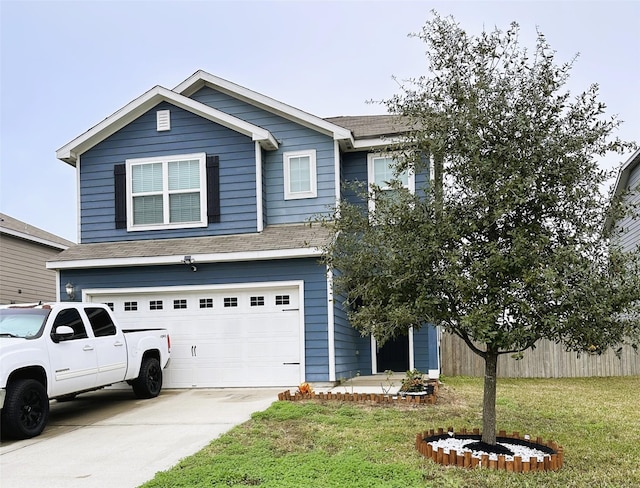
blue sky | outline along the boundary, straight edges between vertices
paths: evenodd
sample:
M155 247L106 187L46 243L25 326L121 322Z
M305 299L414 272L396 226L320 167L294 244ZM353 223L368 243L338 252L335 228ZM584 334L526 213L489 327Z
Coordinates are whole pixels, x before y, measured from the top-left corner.
M469 32L508 27L511 20L521 24L521 43L533 45L537 27L545 34L560 63L580 52L568 87L576 94L597 82L609 114L618 114L625 123L617 135L625 139L640 140L639 56L640 52L640 1L534 1L483 2L479 1L208 1L0 1L0 211L25 222L68 239L77 241L77 197L75 169L55 158L55 151L155 85L173 88L199 68L320 117L384 113L384 106L366 101L387 99L398 91L393 75L401 79L425 74L424 45L407 35L420 29L434 8L442 15L452 15ZM612 157L602 162L606 166L616 165L627 157Z

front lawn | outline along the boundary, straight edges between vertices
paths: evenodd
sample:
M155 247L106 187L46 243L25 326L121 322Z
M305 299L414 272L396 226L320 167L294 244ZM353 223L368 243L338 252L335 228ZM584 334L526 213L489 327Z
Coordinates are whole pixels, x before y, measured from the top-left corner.
M499 379L498 384L498 429L555 440L564 447L564 467L558 472L516 474L482 469L469 470L440 466L420 456L414 447L416 433L436 427L481 428L482 379L478 378L444 378L437 404L417 407L328 402L276 402L268 410L253 415L252 420L233 429L196 454L185 459L169 471L159 473L142 487L247 487L398 487L640 487L640 377L619 378L543 379Z

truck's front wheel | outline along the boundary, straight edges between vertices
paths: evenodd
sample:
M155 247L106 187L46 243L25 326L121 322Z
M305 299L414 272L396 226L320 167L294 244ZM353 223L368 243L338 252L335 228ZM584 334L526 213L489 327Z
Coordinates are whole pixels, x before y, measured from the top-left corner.
M162 369L158 360L152 357L148 357L143 360L139 375L132 383L133 393L139 398L152 398L158 396L161 390L163 375Z
M3 436L19 439L24 439L34 437L42 433L47 423L49 414L49 401L46 390L40 382L31 379L13 381L8 386L1 418L2 432Z

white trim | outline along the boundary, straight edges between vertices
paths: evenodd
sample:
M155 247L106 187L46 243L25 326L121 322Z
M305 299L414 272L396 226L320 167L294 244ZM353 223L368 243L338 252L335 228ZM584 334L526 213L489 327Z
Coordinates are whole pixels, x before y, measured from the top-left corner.
M374 159L393 159L393 153L368 153L367 156L367 166L368 184L368 188L371 189L371 186L374 182L375 177L374 166ZM412 193L415 193L415 172L408 168L407 173L407 185L403 185ZM388 187L380 187L384 190L388 189Z
M262 202L263 194L262 169L262 159L261 146L257 140L255 143L256 171L256 224L257 232L262 232L264 228L263 201Z
M49 261L45 264L47 269L65 269L117 267L130 267L180 264L184 258L184 254L179 255L163 256L114 258L60 261ZM246 261L280 259L300 258L322 256L322 250L315 248L300 248L298 249L231 252L225 253L195 254L191 257L198 263L212 263Z
M191 292L209 290L215 291L236 289L240 290L270 288L284 288L299 287L303 292L304 280L289 280L287 281L253 282L241 283L228 283L218 284L196 285L155 286L149 287L98 288L87 288L82 290L82 297L84 302L86 298L97 295L147 293L151 294L156 293L167 293L177 291Z
M373 336L374 335L371 336L370 345L372 362L372 374L377 374L377 342Z
M292 280L288 281L257 282L236 284L198 285L174 286L146 287L118 288L94 288L82 290L82 302L90 302L93 297L97 298L102 295L116 295L182 292L235 290L265 289L284 288L298 288L298 308L300 335L299 347L300 361L300 382L305 381L306 375L306 366L305 345L306 341L305 332L305 293L303 280Z
M328 350L329 372L329 381L336 381L335 346L335 326L333 282L333 273L327 266L327 305L328 337Z
M379 158L388 159L393 159L393 153L369 153L367 156L367 186L369 195L371 195L372 187L375 181L374 160ZM415 172L409 169L407 172L407 185L402 185L406 188L413 194L415 191ZM368 205L369 212L375 212L375 202L373 198L369 198ZM390 187L381 187L382 190L386 190Z
M253 141L257 141L267 150L274 150L278 148L278 143L270 132L257 126L174 92L157 85L84 133L56 151L56 157L74 166L80 155L124 127L143 114L161 102L166 101L178 107L252 138Z
M0 233L9 235L35 243L41 244L50 247L61 250L67 250L70 246L59 243L54 242L47 239L36 237L30 234L24 233L11 229L4 227L0 224Z
M334 143L334 174L335 196L335 204L337 209L341 199L341 168L340 151L339 144L336 140Z
M409 352L409 370L411 370L415 369L415 361L414 340L413 327L410 327L408 332Z
M394 137L388 138L375 137L377 138L359 139L354 141L351 151L361 150L365 149L378 149L391 146L395 146L400 145L406 142L406 138L398 136Z
M76 242L81 243L82 236L81 213L82 209L81 204L81 183L80 179L81 169L81 158L82 157L78 156L75 168L76 176L76 196L75 200L76 208Z
M413 335L414 330L411 326L408 331L409 362L409 370L413 370L415 366L414 340ZM377 358L377 342L374 336L371 334L371 354L372 374L382 373L382 371L378 371Z
M208 227L207 212L207 192L206 153L194 153L129 159L125 161L126 167L127 231L131 232L204 227ZM168 176L168 163L184 160L199 160L199 172L200 186L198 190L200 203L200 219L196 221L170 223L170 209L169 205L171 193L169 189ZM163 223L134 225L133 185L133 166L151 164L162 163L163 181L162 195L163 199Z
M353 139L351 131L320 118L261 94L201 70L199 70L172 90L188 97L203 87L207 86L216 90L283 117L320 132L332 136L334 140L345 141L347 146L353 146Z
M55 285L56 301L58 302L62 301L61 299L60 272L59 270L55 270Z
M284 199L287 200L317 198L317 176L316 153L316 149L308 149L310 150L289 151L283 153L283 165L284 187ZM291 176L290 159L298 157L309 157L309 169L310 179L309 183L310 189L307 191L292 192L290 188L290 178Z
M620 168L612 188L611 196L617 196L625 191L632 172L636 165L640 163L640 148L638 148L623 164ZM614 223L610 216L608 215L605 221L605 229L611 229Z

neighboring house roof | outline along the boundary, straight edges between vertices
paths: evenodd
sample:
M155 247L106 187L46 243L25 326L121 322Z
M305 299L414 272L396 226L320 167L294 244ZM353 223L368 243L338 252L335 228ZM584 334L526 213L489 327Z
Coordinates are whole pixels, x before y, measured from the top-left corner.
M344 149L352 148L353 138L349 130L343 127L266 96L201 70L200 70L174 88L174 92L189 96L202 88L207 86L275 114L331 136L342 144Z
M632 172L640 163L640 148L637 149L623 165L620 170L614 187L614 194L618 194L626 190L629 180L629 178Z
M75 243L45 231L14 218L0 212L0 233L23 239L29 241L56 249L63 250L75 245Z
M258 141L265 150L273 150L278 148L278 143L270 132L262 128L230 115L160 86L156 86L131 102L86 132L56 151L57 158L75 167L78 156L116 132L161 102L166 101L176 106L250 137L254 141Z
M84 244L71 247L56 256L55 261L47 264L48 268L59 269L139 265L179 264L185 256L191 256L196 263L289 258L319 256L321 247L327 244L332 235L331 230L316 224L290 224L265 227L264 232L205 237L181 238Z
M640 164L640 148L638 148L621 167L616 180L613 190L613 196L617 196L624 192L629 190L628 185L631 174ZM613 223L609 217L605 223L605 228L610 229Z

